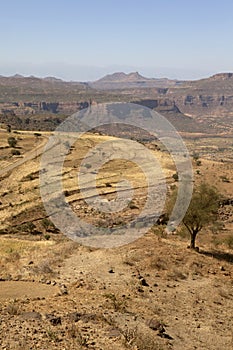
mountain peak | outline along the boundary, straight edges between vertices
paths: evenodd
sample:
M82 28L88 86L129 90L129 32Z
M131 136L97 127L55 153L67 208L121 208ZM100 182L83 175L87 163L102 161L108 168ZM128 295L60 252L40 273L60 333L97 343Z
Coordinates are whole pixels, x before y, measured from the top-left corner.
M131 72L127 74L123 72L115 72L117 73L109 74L98 80L98 82L125 82L123 83L130 82L144 81L148 80L148 79L144 77L137 72Z
M15 75L11 77L13 78L24 78L24 76L19 74L15 74Z

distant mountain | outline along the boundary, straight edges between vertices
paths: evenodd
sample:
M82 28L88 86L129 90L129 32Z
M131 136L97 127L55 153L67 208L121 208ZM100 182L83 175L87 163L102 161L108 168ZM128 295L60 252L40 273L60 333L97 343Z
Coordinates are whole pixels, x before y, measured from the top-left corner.
M25 77L19 74L15 74L12 78L23 78Z
M28 77L17 75L10 77L0 77L0 123L9 124L18 128L38 129L42 128L51 129L60 122L62 118L87 107L91 104L109 102L131 102L141 104L157 111L165 116L180 130L216 132L226 135L233 135L233 73L219 73L207 78L194 81L189 81L149 78L144 77L137 72L128 73L118 72L106 76L94 82L68 82L52 77L40 78L32 76Z
M60 79L53 77L40 78L33 76L25 77L21 75L17 74L9 77L0 76L0 103L13 102L44 102L42 101L52 102L62 100L66 101L75 99L75 97L77 101L79 95L86 92L91 89L86 83L76 82L66 82Z
M55 77L46 77L42 79L45 81L57 83L55 82L63 82L63 80Z
M148 78L144 77L137 72L134 72L127 74L123 72L115 72L117 73L110 74L94 82L90 82L89 85L93 88L103 90L127 89L138 88L166 88L171 86L175 86L176 84L181 82L174 80L170 80L166 78L154 79L156 78Z

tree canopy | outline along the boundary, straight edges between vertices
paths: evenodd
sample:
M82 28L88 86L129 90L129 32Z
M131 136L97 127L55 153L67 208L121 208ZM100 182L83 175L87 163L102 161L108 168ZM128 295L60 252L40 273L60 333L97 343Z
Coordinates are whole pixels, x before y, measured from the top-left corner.
M190 248L195 249L195 245L196 237L199 231L204 227L210 224L215 222L217 220L218 210L220 195L217 190L213 187L206 183L202 183L194 189L191 201L188 209L182 221L185 226L189 232L191 237ZM171 200L174 202L174 199Z

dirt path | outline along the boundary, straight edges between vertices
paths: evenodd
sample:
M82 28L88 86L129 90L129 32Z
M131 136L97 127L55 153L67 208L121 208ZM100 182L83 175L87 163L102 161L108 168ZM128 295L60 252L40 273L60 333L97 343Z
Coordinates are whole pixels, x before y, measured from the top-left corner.
M1 281L0 284L0 300L12 299L19 298L24 298L49 297L55 295L56 292L58 292L58 288L57 287L36 282L11 281Z

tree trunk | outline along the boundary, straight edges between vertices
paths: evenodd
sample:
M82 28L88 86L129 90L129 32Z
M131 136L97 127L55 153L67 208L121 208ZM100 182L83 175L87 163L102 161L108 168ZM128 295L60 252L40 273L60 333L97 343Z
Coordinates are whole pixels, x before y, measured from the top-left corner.
M194 230L191 234L191 240L190 247L191 249L195 249L195 244L197 232L195 231Z

